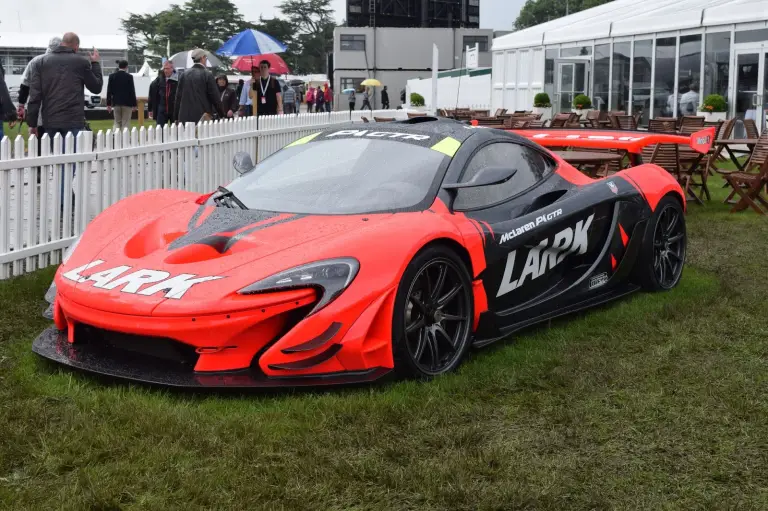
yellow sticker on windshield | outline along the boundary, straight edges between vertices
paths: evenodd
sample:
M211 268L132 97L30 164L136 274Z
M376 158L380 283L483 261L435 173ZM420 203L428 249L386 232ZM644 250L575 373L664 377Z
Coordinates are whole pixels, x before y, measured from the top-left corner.
M446 138L437 143L431 147L431 149L445 154L450 157L454 156L458 150L461 144L461 142L451 137L446 137Z
M317 132L299 139L287 145L286 147L290 147L307 143L317 137L322 132Z

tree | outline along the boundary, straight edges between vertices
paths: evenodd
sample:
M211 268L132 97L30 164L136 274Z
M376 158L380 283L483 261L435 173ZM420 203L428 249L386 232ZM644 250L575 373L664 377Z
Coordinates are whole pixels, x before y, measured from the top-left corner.
M527 0L520 12L515 22L515 28L519 30L550 21L566 15L566 1L568 13L570 14L606 3L612 0Z
M146 56L154 66L159 64L161 54L165 57L167 40L170 39L171 54L197 47L214 52L230 37L238 32L254 26L245 20L231 0L189 0L182 6L172 4L169 8L154 15L150 14L143 15L131 14L126 18L121 20L122 29L128 34L129 54L133 59L140 60L148 53L155 56Z
M326 55L333 50L333 32L335 25L332 17L333 11L330 5L331 0L284 0L279 6L281 13L285 16L296 32L295 47L292 52L296 57L293 64L294 72L300 74L318 73L326 71Z

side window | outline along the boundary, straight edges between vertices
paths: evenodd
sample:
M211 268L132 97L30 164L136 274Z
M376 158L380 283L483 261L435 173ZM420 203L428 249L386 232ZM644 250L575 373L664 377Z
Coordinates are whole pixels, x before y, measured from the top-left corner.
M465 182L471 180L483 167L496 167L500 166L518 169L516 173L511 179L504 183L496 185L464 189L459 190L454 205L455 210L464 210L495 205L520 193L531 187L552 171L554 167L546 158L534 150L514 143L502 142L491 144L480 149L471 159L460 181Z

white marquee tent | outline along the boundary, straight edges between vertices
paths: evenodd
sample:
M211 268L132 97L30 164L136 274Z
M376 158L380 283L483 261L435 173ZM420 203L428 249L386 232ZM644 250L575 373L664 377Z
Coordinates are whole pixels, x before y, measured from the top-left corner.
M531 109L535 93L548 92L556 112L570 109L572 98L581 92L589 95L596 106L604 110L643 111L643 120L657 116L682 114L680 96L699 87L702 100L707 94L718 93L728 100L729 116L754 117L763 124L764 116L755 116L768 102L764 87L768 86L766 50L768 46L768 0L617 0L494 39L493 48L492 107L511 110Z

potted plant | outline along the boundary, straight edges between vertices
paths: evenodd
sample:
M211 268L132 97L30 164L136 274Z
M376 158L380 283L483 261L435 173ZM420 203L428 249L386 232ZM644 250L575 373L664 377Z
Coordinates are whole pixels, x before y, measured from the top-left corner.
M579 94L574 97L573 102L573 108L572 112L578 113L581 119L585 119L587 114L592 108L592 104L591 99L587 96L583 94Z
M410 94L409 102L411 107L415 107L416 110L423 111L423 107L425 106L425 101L423 96L415 92Z
M544 121L551 119L552 115L552 107L549 95L545 92L541 92L536 94L534 98L534 102L533 113L537 114L541 114L541 120Z
M714 122L727 119L727 104L725 99L723 96L716 94L711 94L706 97L702 105L700 106L699 110L704 116L706 120Z

